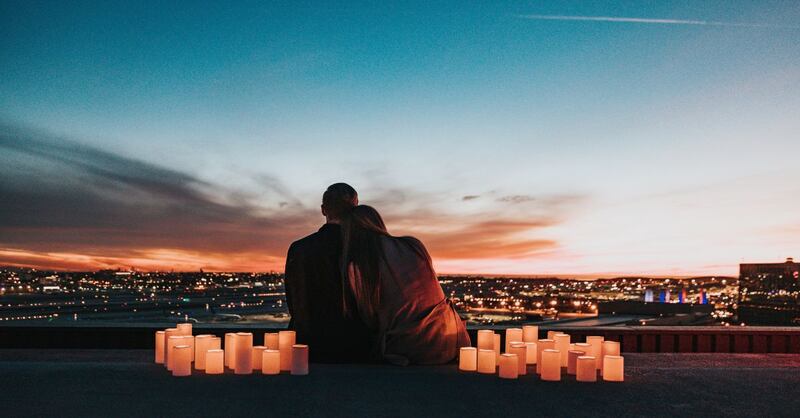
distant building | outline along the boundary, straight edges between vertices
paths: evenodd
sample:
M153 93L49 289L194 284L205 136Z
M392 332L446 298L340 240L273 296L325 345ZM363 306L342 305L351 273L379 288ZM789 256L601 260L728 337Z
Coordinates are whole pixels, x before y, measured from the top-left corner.
M800 264L794 263L792 258L788 258L785 263L768 263L740 264L740 271L738 305L738 316L740 321L749 324L778 325L800 325Z

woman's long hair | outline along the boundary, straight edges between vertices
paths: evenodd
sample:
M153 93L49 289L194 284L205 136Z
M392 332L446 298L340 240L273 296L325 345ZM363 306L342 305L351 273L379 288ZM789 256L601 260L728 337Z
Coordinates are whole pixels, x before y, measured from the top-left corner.
M353 295L357 299L356 308L350 305L345 297L344 304L345 314L350 315L356 310L367 325L373 324L376 310L380 303L380 264L385 257L381 241L382 237L390 236L380 215L374 208L366 205L357 205L342 220L342 230L343 246L341 267L345 288L350 287L349 273L350 267L357 273Z

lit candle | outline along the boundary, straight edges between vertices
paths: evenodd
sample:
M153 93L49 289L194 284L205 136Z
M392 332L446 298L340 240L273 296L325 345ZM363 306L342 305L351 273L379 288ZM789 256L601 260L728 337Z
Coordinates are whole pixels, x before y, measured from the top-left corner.
M264 346L254 346L252 349L252 366L254 370L261 370L263 361L263 351L267 348Z
M173 363L172 376L187 376L191 375L191 363L192 347L185 345L176 345L173 350Z
M523 330L520 328L507 328L505 334L505 352L508 354L511 343L518 342L523 342Z
M529 325L525 325L523 328L523 341L526 342L534 342L534 343L538 341L538 326Z
M267 349L274 350L279 350L279 333L265 333L264 338L264 345Z
M466 371L477 371L477 349L473 347L460 347L459 366L459 370Z
M526 354L527 350L526 343L522 342L512 342L507 353L511 354L515 354L517 356L518 364L518 375L527 375L527 369Z
M495 352L495 363L499 362L499 357L501 353L501 335L499 334L494 334L493 337L494 337L493 342L493 348Z
M182 345L189 345L191 349L191 360L194 361L195 344L194 340L194 336L190 335L182 335L183 339Z
M547 339L554 340L554 336L558 333L559 333L558 331L554 331L550 330L552 331L547 331Z
M602 353L602 342L604 341L604 337L600 336L588 336L586 339L586 343L590 344L591 349L588 353L593 357L595 357L596 369L600 369L601 365Z
M567 367L568 363L568 354L570 342L570 335L562 333L558 333L554 335L554 348L561 353L561 359L560 361L561 367Z
M204 362L206 374L220 374L224 373L224 351L220 349L211 349L205 352L205 358Z
M576 380L580 382L595 382L597 373L595 363L595 358L592 356L579 356L577 359L576 376Z
M165 361L166 366L168 371L172 371L174 366L174 347L178 345L183 345L184 336L174 335L169 337L169 338L166 342L167 351Z
M252 364L252 357L253 337L252 333L241 332L236 333L235 342L235 360L234 373L238 375L241 374L251 374L253 369Z
M290 373L293 375L307 375L309 372L309 365L308 361L309 355L309 349L308 345L302 344L294 344L292 347L292 358L291 369Z
M479 330L477 335L478 335L477 347L479 350L484 349L493 350L494 344L494 332L490 330Z
M262 373L266 375L275 375L280 374L281 369L280 366L280 351L278 350L267 349L263 351L262 358Z
M210 345L214 337L206 334L207 335L199 335L195 337L195 352L194 356L195 360L195 368L199 370L205 370L205 354L211 347Z
M615 356L620 356L620 343L615 341L603 341L602 346L602 354L603 358L608 355ZM601 363L600 373L602 377L604 370L604 366L602 366L605 363Z
M212 336L211 340L208 344L208 348L209 350L214 349L218 350L221 349L221 341L220 337Z
M561 355L558 350L550 349L546 349L542 351L540 360L541 366L541 379L545 381L559 381L561 378L561 370L560 361Z
M292 347L296 342L296 335L295 331L288 330L288 331L279 331L279 351L281 352L280 359L280 369L283 371L290 371L292 363Z
M224 362L225 366L229 368L233 368L235 364L235 358L236 352L235 348L236 338L235 339L236 333L225 333L224 350L225 354L224 358Z
M165 346L165 331L157 331L155 334L155 363L160 364L164 364Z
M584 351L574 350L570 350L568 353L568 360L567 373L574 376L577 372L577 361L578 357L583 356L586 354Z
M478 349L478 359L477 370L479 373L490 374L494 374L495 372L496 358L494 350Z
M526 364L537 364L537 342L526 342Z
M538 341L537 346L537 368L536 370L538 374L541 374L542 358L542 352L547 349L554 349L554 341L549 339L543 339Z
M591 349L591 345L587 343L576 343L574 344L574 348L573 350L579 351L583 351L587 354L585 355L590 355Z
M507 353L500 356L499 369L499 377L506 379L517 379L519 367L518 368L519 359L516 354L511 354Z
M621 382L624 381L624 359L622 356L614 355L605 355L603 361L603 381Z
M180 336L179 331L175 328L170 328L165 330L165 340L164 349L164 364L167 365L168 363L169 358L168 353L169 355L168 348L169 338L173 336Z
M192 335L192 324L190 323L182 323L176 325L176 329L178 330L180 335L185 335L189 336Z

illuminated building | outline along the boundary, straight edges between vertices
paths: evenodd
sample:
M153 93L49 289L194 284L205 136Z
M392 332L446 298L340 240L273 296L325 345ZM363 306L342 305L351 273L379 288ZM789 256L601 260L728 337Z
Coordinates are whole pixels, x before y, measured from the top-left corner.
M766 263L740 264L740 272L738 306L738 313L739 321L749 324L780 325L800 325L800 264L794 263L792 258L788 258L785 263Z

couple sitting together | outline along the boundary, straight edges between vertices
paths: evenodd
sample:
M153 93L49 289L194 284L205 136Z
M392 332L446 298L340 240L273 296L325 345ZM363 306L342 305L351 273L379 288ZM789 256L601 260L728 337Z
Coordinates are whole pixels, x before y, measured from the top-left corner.
M312 362L361 362L384 361L399 365L448 363L456 358L460 347L469 346L470 341L464 325L451 303L444 295L433 268L431 258L423 244L413 237L397 237L390 235L379 213L372 207L358 204L357 192L348 184L336 183L327 188L323 195L321 210L327 221L318 231L293 243L288 250L285 272L286 295L291 318L289 328L295 330L298 343L309 344Z

